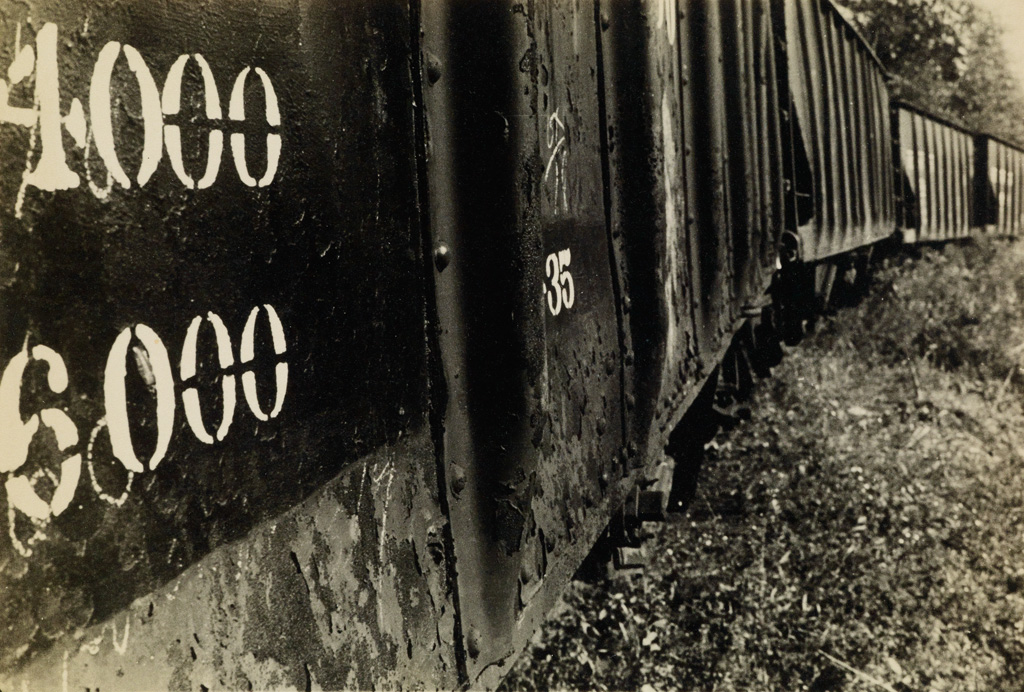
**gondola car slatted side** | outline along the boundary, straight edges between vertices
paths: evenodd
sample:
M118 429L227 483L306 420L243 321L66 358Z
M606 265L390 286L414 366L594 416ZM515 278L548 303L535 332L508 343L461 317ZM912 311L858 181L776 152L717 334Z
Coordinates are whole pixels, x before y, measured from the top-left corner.
M870 244L891 235L895 227L895 210L888 94L882 69L868 46L827 0L785 0L783 18L786 45L788 85L796 116L794 128L801 141L796 151L806 156L811 175L809 180L796 179L793 194L814 199L814 215L808 220L801 218L798 232L802 261L812 262Z
M982 134L976 136L975 191L978 207L978 222L988 232L1006 236L1017 236L1024 230L1024 213L1020 197L1024 192L1024 153L1012 145L991 135Z
M974 228L974 136L956 125L902 102L894 102L892 106L898 176L898 187L901 201L899 226L904 243L948 241L969 236Z

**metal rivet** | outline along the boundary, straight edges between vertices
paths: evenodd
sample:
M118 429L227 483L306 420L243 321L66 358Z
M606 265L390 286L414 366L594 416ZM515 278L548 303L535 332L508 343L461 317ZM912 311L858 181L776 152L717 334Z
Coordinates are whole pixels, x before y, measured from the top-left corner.
M442 76L441 64L439 59L428 51L426 54L426 71L429 83L434 85Z
M467 633L467 651L472 658L477 658L480 653L480 635L479 631L476 627L470 626Z
M458 496L466 486L466 478L464 470L457 464L451 464L451 474L452 478L451 483L451 488L454 495Z
M451 258L451 253L449 247L444 243L439 243L434 250L434 260L435 266L438 272L442 271L449 265Z

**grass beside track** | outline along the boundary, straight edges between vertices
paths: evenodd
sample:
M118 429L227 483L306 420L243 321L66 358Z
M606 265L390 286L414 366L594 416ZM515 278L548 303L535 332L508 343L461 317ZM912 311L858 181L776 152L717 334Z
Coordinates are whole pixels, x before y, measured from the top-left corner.
M916 257L890 262L876 273L870 293L859 305L825 319L817 334L789 352L771 379L760 382L751 406L753 418L708 445L695 500L676 522L649 526L652 561L643 574L619 577L599 585L574 584L540 636L522 656L503 686L510 690L573 689L598 690L1024 690L1024 409L1024 256L1024 243L987 240L967 245L923 250Z

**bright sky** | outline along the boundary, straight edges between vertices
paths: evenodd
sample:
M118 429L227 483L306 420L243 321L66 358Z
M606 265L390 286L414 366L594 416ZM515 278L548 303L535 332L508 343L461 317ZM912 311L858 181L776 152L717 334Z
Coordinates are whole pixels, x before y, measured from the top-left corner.
M1009 67L1024 87L1024 0L972 0L974 4L991 12L995 19L997 24L1004 28L1003 41L1009 61Z

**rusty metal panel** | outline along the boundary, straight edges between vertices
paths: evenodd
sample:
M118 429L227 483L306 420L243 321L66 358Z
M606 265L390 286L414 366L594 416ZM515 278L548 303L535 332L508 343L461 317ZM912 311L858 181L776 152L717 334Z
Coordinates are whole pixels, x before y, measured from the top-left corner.
M974 140L972 135L962 128L905 103L893 103L893 109L898 121L898 160L903 181L902 206L900 229L905 243L933 242L966 237L973 231L973 192Z
M457 586L468 681L476 688L495 684L553 604L624 496L628 460L623 448L620 329L604 198L595 5L586 2L530 3L456 1L423 3L428 206L431 237L435 246L435 277L446 400L439 420L457 569Z
M608 164L609 217L621 294L630 306L622 312L625 351L634 357L623 366L626 392L636 404L626 411L628 440L636 441L643 457L656 459L662 454L664 439L693 394L694 386L705 373L698 362L693 320L688 236L694 221L685 183L686 160L693 156L692 147L684 141L682 91L687 79L680 64L680 23L686 18L675 2L650 1L635 3L611 1L599 3L601 18L600 48Z
M942 222L941 215L945 207L945 202L941 182L941 163L937 146L935 125L932 121L922 118L922 128L924 133L925 161L929 191L928 196L929 207L927 217L929 222L926 231L930 234L937 236L941 235L941 228Z
M899 225L903 233L904 241L909 243L916 242L919 230L922 224L922 193L920 163L918 155L916 119L913 113L902 109L895 109L898 138L897 148L900 174L898 178L900 198L899 213Z
M627 395L636 393L637 409L627 412L629 434L657 460L668 433L715 365L748 311L762 304L774 271L783 219L781 141L772 25L767 3L747 0L707 2L601 3L601 50L607 123L610 220L622 291L631 306L623 318L635 359L625 365Z
M253 529L243 540L220 547L167 583L138 598L109 619L78 628L24 664L0 674L0 688L21 690L98 689L104 690L291 689L454 689L459 683L454 648L455 615L445 568L444 517L437 509L437 494L423 491L436 481L432 465L422 463L433 454L433 441L425 429L378 450L329 481L304 502Z
M782 15L785 26L788 83L796 115L795 129L811 175L808 180L797 180L795 193L813 199L813 216L800 222L801 257L806 261L817 260L878 241L894 232L896 219L888 95L881 66L867 45L828 0L786 0Z
M768 3L738 0L727 2L695 2L686 4L686 16L680 24L680 49L683 72L689 78L683 86L683 140L693 153L686 161L687 195L693 221L690 230L690 256L694 290L694 311L699 356L708 369L715 365L748 311L762 304L774 270L779 237L783 224L781 139L772 23Z
M257 686L369 687L379 681L441 687L457 682L448 554L428 408L427 274L417 197L414 21L405 2L196 3L174 0L87 3L35 0L5 4L0 22L2 80L0 199L0 516L5 525L0 542L0 670L59 681L63 661L76 688L221 687L247 679ZM222 632L236 659L217 649ZM104 637L118 629L112 652Z
M686 21L680 23L679 34L682 72L687 78L683 91L683 138L693 153L687 160L687 207L693 220L689 232L694 317L699 357L708 373L715 366L718 346L729 341L734 330L733 299L732 236L727 218L728 172L726 157L727 140L724 89L725 81L721 40L721 4L716 2L696 2L687 5Z
M765 295L775 269L782 222L782 159L773 34L768 4L752 0L727 0L720 3L722 14L721 35L715 39L721 41L725 80L725 128L728 135L728 147L725 153L729 169L729 192L727 217L732 238L733 300L740 310L747 311L765 304ZM694 113L699 123L701 113Z
M626 359L625 382L627 397L635 395L636 408L627 410L627 434L650 463L661 457L667 436L716 364L748 312L763 304L775 268L783 217L781 140L772 24L767 3L739 0L735 2L600 3L602 61L607 119L610 220L622 291L631 307L622 317L635 360Z
M1021 213L1021 204L1024 197L1024 173L1022 170L1022 163L1024 163L1024 157L1019 150L1009 149L1010 154L1009 157L1012 164L1013 177L1012 184L1012 214L1013 224L1012 235L1019 235L1024 228L1024 220Z

